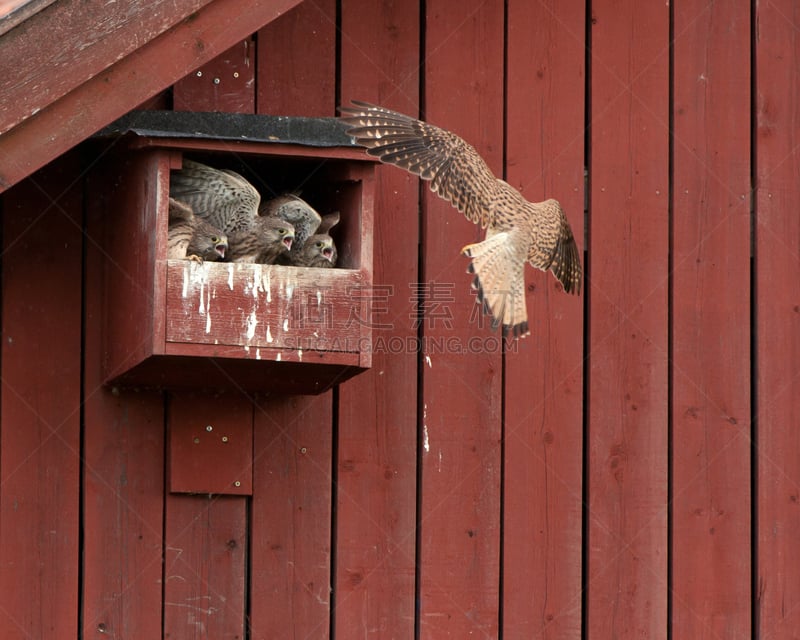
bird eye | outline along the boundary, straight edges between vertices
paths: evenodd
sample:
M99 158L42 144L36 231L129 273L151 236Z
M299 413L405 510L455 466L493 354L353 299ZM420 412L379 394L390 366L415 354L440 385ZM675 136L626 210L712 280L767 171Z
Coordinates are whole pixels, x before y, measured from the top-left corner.
M322 248L324 245L324 243L320 241L319 240L316 244L317 249L318 248Z
M213 236L211 237L212 243L217 244L221 241L220 240L217 236Z
M288 232L288 230L284 228L280 228L279 231L280 234L282 235L286 235Z

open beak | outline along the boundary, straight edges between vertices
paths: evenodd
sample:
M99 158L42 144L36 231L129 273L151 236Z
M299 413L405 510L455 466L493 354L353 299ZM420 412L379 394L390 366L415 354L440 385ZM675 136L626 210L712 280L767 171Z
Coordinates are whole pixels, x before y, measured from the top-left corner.
M287 250L291 250L292 245L293 241L293 237L291 236L285 236L283 240L283 244L286 246Z
M328 261L332 261L332 252L331 248L327 247L326 247L322 250L322 254Z
M224 260L227 247L228 246L223 244L219 244L215 246L215 250L218 255L219 255L222 260L223 258Z

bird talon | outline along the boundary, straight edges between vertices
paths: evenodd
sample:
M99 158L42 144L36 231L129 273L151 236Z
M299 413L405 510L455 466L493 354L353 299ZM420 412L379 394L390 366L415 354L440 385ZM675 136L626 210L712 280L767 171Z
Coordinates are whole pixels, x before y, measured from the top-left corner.
M204 261L203 258L197 255L193 254L187 256L187 259L191 261L195 262L201 265L205 262Z

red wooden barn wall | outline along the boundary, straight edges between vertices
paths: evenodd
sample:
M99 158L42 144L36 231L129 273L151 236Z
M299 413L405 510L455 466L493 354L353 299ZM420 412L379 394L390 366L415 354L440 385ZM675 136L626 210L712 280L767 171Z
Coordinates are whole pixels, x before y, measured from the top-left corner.
M790 638L800 629L800 229L799 146L800 9L791 0L743 3L479 0L406 2L308 0L184 80L151 104L179 109L332 116L338 104L357 97L418 114L457 131L478 147L493 170L531 199L560 198L585 254L586 283L581 298L563 295L552 276L527 270L531 336L506 352L476 311L459 249L481 233L402 170L378 167L375 242L375 352L371 370L318 397L229 394L211 398L176 392L110 390L100 384L103 241L81 172L101 158L69 153L12 190L2 200L2 343L0 358L0 638L720 638ZM167 491L168 434L199 413L222 423L254 427L253 496L181 496Z

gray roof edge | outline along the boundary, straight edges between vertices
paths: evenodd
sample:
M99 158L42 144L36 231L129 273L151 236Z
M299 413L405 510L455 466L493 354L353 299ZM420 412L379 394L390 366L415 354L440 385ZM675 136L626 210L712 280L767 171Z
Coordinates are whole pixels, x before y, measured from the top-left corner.
M338 118L280 116L230 113L144 110L131 112L96 133L94 137L116 137L131 133L141 137L168 138L217 139L272 143L296 144L317 147L356 147L352 138L345 133L346 127Z

